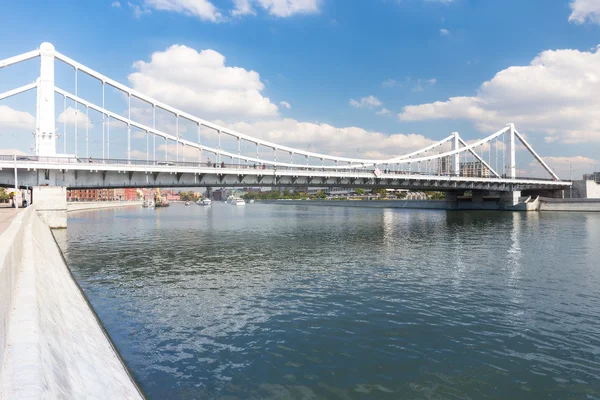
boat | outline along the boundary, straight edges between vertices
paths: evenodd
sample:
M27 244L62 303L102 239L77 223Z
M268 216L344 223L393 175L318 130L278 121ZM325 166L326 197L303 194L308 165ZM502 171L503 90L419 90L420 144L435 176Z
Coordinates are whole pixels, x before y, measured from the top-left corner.
M160 200L162 201L157 201L154 206L156 208L169 207L170 205L170 203Z
M251 199L247 202L251 204L255 202L255 200L253 199Z
M147 208L153 208L155 205L154 201L151 199L147 199L149 198L143 200L142 207Z
M191 204L190 201L186 201L185 204L185 206L189 206Z
M209 206L213 203L212 202L210 199L206 198L201 200L196 203L201 206Z
M160 191L160 189L156 189L155 199L154 203L154 207L157 208L169 207L170 205L165 198L164 202L163 200Z
M245 206L245 204L246 204L244 200L240 198L236 198L231 204L238 206Z

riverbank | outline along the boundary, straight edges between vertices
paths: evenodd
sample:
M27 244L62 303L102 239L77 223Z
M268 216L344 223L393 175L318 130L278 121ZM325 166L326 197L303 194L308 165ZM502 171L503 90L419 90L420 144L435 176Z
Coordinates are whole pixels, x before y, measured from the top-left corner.
M49 228L40 218L33 206L20 212L0 236L0 241L3 245L0 254L0 399L55 398L104 398L139 399L143 397L81 291L73 279Z
M263 200L256 203L264 204L293 205L343 207L386 208L417 209L452 210L500 210L497 203L485 201L476 205L470 201L458 201L457 206L452 206L445 200L332 200ZM582 212L600 212L600 199L540 199L538 202L530 204L531 207L527 207L527 211L559 211ZM513 211L526 211L525 208L520 208L517 206Z
M137 206L141 206L143 202L141 201L113 201L109 202L67 202L67 212L71 212L89 210L96 209L113 208L126 207Z
M540 201L540 211L557 211L580 212L600 212L600 199L548 199L542 198Z

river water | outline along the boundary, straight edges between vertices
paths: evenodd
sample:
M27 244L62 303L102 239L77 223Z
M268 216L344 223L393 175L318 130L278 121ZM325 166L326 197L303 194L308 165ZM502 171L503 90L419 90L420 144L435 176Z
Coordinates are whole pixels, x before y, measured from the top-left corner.
M80 212L70 215L68 230L54 232L73 272L138 381L151 399L474 399L491 398L530 399L547 398L600 399L600 213L545 213L461 212L249 204L244 208L214 202L212 207L174 205L167 209L128 208Z

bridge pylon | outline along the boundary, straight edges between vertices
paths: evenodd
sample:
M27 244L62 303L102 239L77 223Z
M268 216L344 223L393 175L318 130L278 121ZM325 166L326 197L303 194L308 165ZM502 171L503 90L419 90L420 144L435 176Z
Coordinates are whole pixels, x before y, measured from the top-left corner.
M56 156L56 150L55 110L55 80L54 76L55 48L51 43L46 42L41 44L40 49L40 75L37 81L37 111L35 141L35 154L38 156Z

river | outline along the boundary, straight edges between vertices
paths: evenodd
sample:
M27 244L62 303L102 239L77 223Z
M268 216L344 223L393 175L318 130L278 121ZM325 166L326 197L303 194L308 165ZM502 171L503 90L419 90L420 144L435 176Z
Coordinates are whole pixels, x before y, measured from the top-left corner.
M401 399L562 398L600 399L600 213L553 213L459 212L249 204L243 208L215 202L212 207L174 205L165 209L128 208L71 213L68 230L54 232L72 271L138 381L151 399Z

